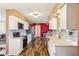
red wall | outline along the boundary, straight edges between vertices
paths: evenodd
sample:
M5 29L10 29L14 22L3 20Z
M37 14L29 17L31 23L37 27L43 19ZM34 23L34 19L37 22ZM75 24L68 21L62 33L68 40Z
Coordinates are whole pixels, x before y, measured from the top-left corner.
M42 23L44 24L40 24L41 28L41 35L40 33L41 37L43 37L43 33L48 31L49 29L49 28L48 24Z
M41 39L43 37L43 33L49 30L49 25L45 23L41 23L39 24L41 29L40 28L40 33ZM33 26L37 25L35 24L31 25Z

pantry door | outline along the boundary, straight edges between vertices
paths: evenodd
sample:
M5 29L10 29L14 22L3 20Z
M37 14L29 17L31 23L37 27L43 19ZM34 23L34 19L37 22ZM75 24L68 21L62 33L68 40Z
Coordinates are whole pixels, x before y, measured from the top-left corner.
M40 37L40 33L41 29L40 31L40 25L35 25L35 37Z

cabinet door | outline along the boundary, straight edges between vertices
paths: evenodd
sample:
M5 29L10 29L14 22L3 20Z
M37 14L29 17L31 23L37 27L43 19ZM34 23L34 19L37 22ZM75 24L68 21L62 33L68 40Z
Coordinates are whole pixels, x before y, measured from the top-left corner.
M27 30L29 29L29 24L28 23L24 21L23 24L24 22L24 29Z
M66 17L67 13L67 5L64 5L62 9L60 11L60 27L58 28L63 29L67 29L67 15Z
M0 34L2 34L6 33L6 25L5 27L6 23L4 22L0 22Z
M40 29L40 25L35 25L35 37L40 37L40 34L41 30Z
M18 55L23 49L23 42L22 38L13 38L11 39L10 37L9 44L9 55Z
M53 19L49 20L49 29L52 30L53 29L57 29L57 19L55 18L51 18Z
M17 17L13 16L9 16L9 30L13 30L18 29L18 24L17 23L19 19Z
M27 44L29 44L30 43L32 39L32 35L30 34L28 34L27 37Z
M18 18L15 16L9 16L9 30L17 30L18 28L18 22L23 24L23 28L26 30L30 29L29 28L29 24L23 20L19 18Z
M71 3L69 4L65 4L61 10L60 13L60 29L77 29L78 28L77 24L79 23L77 19L78 17L77 16L78 12L77 7L78 9L78 4L75 4Z
M6 33L6 14L5 10L0 9L0 34Z

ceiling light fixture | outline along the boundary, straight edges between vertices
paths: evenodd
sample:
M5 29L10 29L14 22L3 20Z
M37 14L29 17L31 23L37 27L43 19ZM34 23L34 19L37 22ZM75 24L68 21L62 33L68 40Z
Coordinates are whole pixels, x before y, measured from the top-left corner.
M33 12L32 15L34 17L39 17L40 15L40 13L38 12Z

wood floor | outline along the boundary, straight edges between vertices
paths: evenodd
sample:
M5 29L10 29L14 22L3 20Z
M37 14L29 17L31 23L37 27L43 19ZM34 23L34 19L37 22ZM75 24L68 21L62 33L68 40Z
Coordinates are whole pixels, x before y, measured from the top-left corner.
M24 49L19 55L22 56L48 56L48 53L47 46L45 46L42 40L38 37L39 38L36 38L33 42L29 42L31 43L27 46L28 47Z

